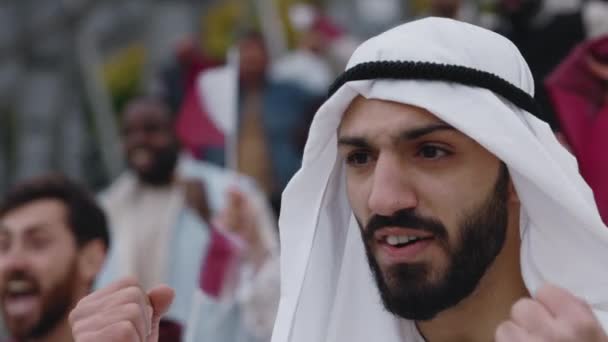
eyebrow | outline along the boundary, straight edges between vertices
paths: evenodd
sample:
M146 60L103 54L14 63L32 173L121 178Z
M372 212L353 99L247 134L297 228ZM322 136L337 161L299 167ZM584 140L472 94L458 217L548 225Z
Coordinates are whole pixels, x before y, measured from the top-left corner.
M400 137L406 140L414 140L419 138L423 136L437 131L446 130L455 130L455 128L447 124L443 123L437 123L439 124L434 124L417 128L412 129L401 133Z
M36 234L40 232L46 232L46 228L52 225L48 223L36 223L29 226L22 230L27 234ZM0 234L10 234L9 228L5 225L0 223Z
M446 130L455 130L455 128L450 125L443 123L438 123L406 130L397 135L399 138L405 140L414 140L437 131ZM346 145L361 148L370 148L371 146L367 139L362 137L352 136L343 136L338 139L338 145Z

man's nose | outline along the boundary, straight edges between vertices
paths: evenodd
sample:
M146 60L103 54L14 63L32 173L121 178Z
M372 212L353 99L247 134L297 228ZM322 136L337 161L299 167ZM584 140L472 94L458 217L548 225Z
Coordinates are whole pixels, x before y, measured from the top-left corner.
M390 216L399 210L406 209L415 208L418 203L417 195L414 189L411 185L411 179L408 175L408 168L402 164L397 156L385 154L379 156L374 169L373 182L371 192L368 201L369 208L374 214L386 216Z
M130 146L138 146L143 145L147 142L148 138L148 136L144 129L135 129L135 128L130 130L128 134L125 137L125 142Z

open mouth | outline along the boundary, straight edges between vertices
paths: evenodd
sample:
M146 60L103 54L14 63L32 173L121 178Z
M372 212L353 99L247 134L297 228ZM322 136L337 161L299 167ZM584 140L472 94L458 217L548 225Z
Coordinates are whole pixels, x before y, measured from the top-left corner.
M433 238L432 236L428 237L415 236L399 235L389 235L384 238L381 242L395 248L401 248L405 247L424 241L432 240Z
M378 247L379 257L386 262L393 263L414 262L418 259L418 255L423 251L435 240L435 236L431 233L415 229L401 228L383 228L375 233L374 237Z
M130 154L131 163L137 167L145 168L152 164L154 158L152 152L147 148L139 147L132 150Z
M33 282L25 280L11 280L6 283L6 288L3 300L4 310L9 316L22 316L31 314L38 304L39 298L37 288Z
M414 229L395 227L386 227L375 232L374 237L377 243L396 248L402 248L422 242L434 239L434 235L428 232Z

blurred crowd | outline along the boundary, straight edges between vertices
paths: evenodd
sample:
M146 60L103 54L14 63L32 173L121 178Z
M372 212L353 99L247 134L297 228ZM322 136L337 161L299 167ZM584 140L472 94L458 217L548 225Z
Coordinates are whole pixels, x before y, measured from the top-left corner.
M276 9L271 1L236 1L191 8L199 11L208 35L191 28L177 33L150 71L142 73L138 66L138 47L125 49L126 63L106 67L107 77L73 83L74 93L92 114L78 120L89 123L75 126L79 139L62 141L59 156L80 144L89 146L89 150L62 158L76 158L83 172L70 172L60 162L41 164L34 160L45 153L48 143L39 143L37 153L28 154L26 140L58 127L71 127L75 116L65 115L30 123L28 139L17 136L25 131L15 128L22 111L28 111L28 100L16 107L1 102L0 157L0 305L8 341L70 341L66 315L84 294L127 276L135 277L145 289L164 282L176 290L176 299L161 325L161 341L269 341L279 300L279 241L278 220L282 192L299 167L312 117L325 98L328 87L342 70L358 43L396 24L427 16L448 17L489 28L509 38L525 57L535 78L536 97L544 117L563 144L578 158L580 172L594 191L601 214L608 223L608 126L608 0L406 0L338 1L282 1ZM41 82L37 85L55 94L57 83Z

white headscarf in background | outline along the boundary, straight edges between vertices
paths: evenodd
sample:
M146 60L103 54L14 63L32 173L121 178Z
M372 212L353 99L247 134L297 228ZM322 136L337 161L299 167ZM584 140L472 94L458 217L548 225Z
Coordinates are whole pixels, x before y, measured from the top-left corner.
M548 125L506 99L487 89L442 81L404 80L383 79L350 81L340 87L319 110L312 124L302 166L285 190L280 221L281 253L281 300L272 342L378 341L389 342L420 340L412 323L396 318L384 310L367 262L360 233L347 199L343 166L337 152L337 128L346 109L356 96L397 102L422 107L475 140L507 164L521 203L521 266L525 285L532 294L546 282L566 288L589 303L604 327L608 329L608 230L601 221L590 189L580 176L575 159L558 142ZM526 63L514 45L502 36L478 27L448 19L428 18L397 27L365 42L355 52L348 64L349 69L366 62L385 61L428 62L461 66L492 73L530 95L534 94L533 79Z

